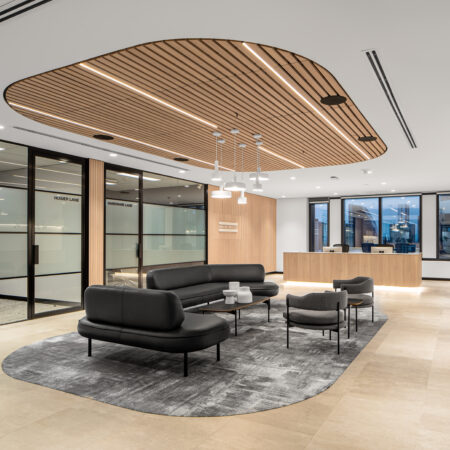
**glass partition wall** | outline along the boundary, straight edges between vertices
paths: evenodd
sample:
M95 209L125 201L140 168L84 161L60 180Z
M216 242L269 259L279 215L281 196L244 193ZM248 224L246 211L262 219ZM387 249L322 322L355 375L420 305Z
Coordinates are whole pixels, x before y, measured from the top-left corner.
M159 267L204 264L206 260L206 219L205 186L201 184L151 173L130 170L112 166L107 166L105 172L105 284L114 285L126 285L140 287L145 286L145 275L148 270Z
M82 292L87 283L84 267L85 247L84 231L85 227L84 176L85 162L80 159L60 155L56 153L43 151L5 142L0 142L0 324L7 323L80 308L82 304Z
M438 258L450 260L450 194L441 194L437 196L438 204Z
M359 251L370 252L373 245L392 245L397 253L420 252L420 229L421 199L419 195L407 195L405 196L395 196L343 199L343 235L344 243L350 246L351 251Z

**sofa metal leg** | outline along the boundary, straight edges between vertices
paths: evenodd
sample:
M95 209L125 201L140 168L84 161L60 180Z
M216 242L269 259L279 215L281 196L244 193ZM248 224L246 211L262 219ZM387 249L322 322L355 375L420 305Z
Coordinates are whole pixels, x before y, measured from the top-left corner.
M217 344L216 349L216 357L217 361L220 361L220 344L221 343Z
M92 339L90 338L88 338L88 357L91 357L92 355Z
M350 328L351 320L350 322L351 317L351 313L350 304L348 307L348 339L350 339Z
M325 331L325 330L322 330L322 334L324 337Z
M184 377L187 377L188 375L188 354L186 351L184 354Z
M347 318L347 311L348 310L344 309L344 320L348 319Z
M340 353L340 328L338 323L337 336L337 352L339 356Z
M374 322L374 305L372 305L372 322Z
M355 331L358 332L358 307L354 307L355 311Z
M270 312L271 306L270 299L265 303L267 303L268 311L267 309L268 318L268 322L270 322Z
M329 331L329 340L331 340L331 328Z

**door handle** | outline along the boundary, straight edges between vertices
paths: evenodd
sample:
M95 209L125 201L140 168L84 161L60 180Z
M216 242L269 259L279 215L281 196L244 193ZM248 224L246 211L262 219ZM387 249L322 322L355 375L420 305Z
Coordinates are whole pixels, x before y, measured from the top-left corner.
M32 246L33 250L33 263L35 264L39 264L39 245L34 245Z

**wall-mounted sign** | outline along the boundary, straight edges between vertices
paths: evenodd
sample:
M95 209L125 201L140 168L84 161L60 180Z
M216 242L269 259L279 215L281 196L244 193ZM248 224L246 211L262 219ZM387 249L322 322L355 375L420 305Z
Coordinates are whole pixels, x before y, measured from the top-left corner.
M124 207L133 207L133 205L132 203L128 203L115 201L107 201L107 205L121 206Z
M75 202L79 202L80 200L80 198L78 197L72 197L57 195L56 195L52 198L55 200L68 201Z
M219 221L219 232L237 233L238 231L238 223L233 222L229 222Z

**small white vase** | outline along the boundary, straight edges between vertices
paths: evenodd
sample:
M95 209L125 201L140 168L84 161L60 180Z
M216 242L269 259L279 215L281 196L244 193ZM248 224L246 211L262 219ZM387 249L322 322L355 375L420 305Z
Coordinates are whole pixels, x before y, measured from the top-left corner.
M234 281L230 281L229 284L228 290L229 288L229 290L233 290L238 291L238 290L240 286L240 282Z
M241 287L240 287L237 294L238 294L238 303L251 303L252 301L252 292L251 292L249 287L247 286L243 286Z
M225 304L235 304L237 296L237 291L235 290L223 290L223 293L225 297Z

